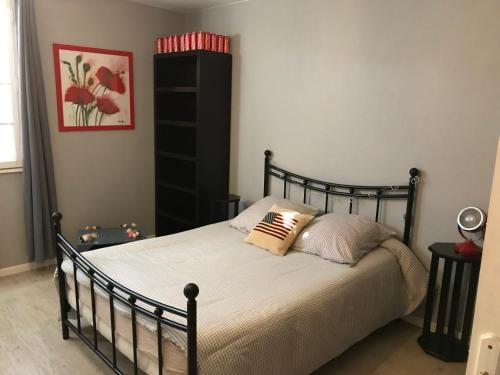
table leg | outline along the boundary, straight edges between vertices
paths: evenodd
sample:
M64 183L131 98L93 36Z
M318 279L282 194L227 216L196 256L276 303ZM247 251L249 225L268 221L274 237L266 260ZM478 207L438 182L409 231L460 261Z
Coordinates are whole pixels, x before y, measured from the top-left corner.
M457 265L455 273L454 284L450 309L450 314L448 326L448 331L447 335L451 338L455 337L455 330L459 308L460 294L463 276L464 264L460 262Z
M436 333L441 334L443 333L448 303L448 298L450 285L451 274L453 263L450 259L445 259L444 269L442 278L440 296L438 311L437 321L436 328Z
M479 275L479 264L475 263L471 267L470 283L468 289L465 314L464 315L464 321L462 329L461 343L464 345L468 345L468 341L471 329L473 312L474 310L477 287Z
M428 338L430 334L430 325L432 320L434 296L436 283L438 265L439 261L439 257L433 254L431 262L430 272L429 273L428 290L426 300L426 304L424 320L423 331L423 335L422 335L424 339Z

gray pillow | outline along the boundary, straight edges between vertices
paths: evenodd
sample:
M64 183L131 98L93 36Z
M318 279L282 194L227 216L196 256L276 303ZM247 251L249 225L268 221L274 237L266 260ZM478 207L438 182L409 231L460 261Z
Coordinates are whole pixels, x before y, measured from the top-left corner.
M315 216L318 214L319 210L311 206L293 202L289 200L271 196L267 196L251 205L232 220L229 225L243 232L248 233L263 219L273 205L275 204L282 208L294 210L300 213Z
M365 255L384 241L395 234L385 226L365 217L359 215L330 213L321 216L311 221L309 225L303 229L292 246L292 249L303 252L321 256L319 257L339 263L354 265Z

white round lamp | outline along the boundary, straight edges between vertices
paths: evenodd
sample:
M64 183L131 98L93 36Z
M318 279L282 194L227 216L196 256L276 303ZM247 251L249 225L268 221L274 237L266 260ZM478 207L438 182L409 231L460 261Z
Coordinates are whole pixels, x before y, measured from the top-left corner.
M464 242L455 244L455 251L464 255L471 255L479 253L483 250L481 247L474 243L472 239L466 236L466 233L474 233L481 232L483 235L486 225L486 214L479 208L470 206L462 209L459 213L457 218L458 230L460 234L465 240Z

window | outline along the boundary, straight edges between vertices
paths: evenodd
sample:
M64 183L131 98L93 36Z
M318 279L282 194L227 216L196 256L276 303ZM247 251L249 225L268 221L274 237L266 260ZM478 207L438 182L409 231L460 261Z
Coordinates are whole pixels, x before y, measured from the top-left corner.
M19 121L17 101L17 80L15 71L15 27L12 0L0 0L0 170L15 168L21 167L21 146L19 128Z

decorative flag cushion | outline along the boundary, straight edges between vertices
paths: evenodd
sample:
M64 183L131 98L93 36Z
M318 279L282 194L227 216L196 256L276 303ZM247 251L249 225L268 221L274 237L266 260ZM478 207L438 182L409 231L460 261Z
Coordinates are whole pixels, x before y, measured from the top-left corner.
M261 220L274 204L278 205L278 206L296 211L300 213L314 216L318 215L319 211L317 208L307 205L293 202L289 200L275 197L273 196L268 196L257 201L242 212L231 221L230 225L235 228L243 232L249 233Z
M294 210L281 207L277 205L273 205L267 213L262 219L251 231L245 240L247 242L262 248L268 250L274 254L281 256L285 255L287 251L297 236L301 231L314 217L314 215L302 214Z

